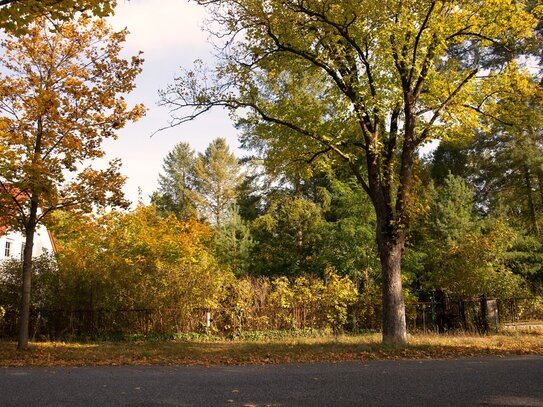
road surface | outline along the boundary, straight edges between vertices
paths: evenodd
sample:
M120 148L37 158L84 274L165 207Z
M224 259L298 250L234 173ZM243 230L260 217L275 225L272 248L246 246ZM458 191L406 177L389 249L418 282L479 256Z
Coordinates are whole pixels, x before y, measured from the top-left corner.
M0 368L0 406L256 406L539 406L543 407L543 355L517 357L444 360L380 361L254 366L216 367L96 367L74 368Z

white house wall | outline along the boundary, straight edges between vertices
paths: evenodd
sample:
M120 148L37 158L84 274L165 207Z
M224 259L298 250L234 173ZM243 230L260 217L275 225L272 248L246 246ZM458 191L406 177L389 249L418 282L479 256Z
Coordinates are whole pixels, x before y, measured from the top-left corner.
M22 259L22 254L24 247L25 239L22 233L11 231L13 232L7 232L0 237L0 260L4 260L9 258ZM53 245L54 245L49 233L44 226L40 225L37 229L34 238L33 253L33 257L37 257L45 253L50 253L51 255L54 251ZM9 245L9 251L7 248Z

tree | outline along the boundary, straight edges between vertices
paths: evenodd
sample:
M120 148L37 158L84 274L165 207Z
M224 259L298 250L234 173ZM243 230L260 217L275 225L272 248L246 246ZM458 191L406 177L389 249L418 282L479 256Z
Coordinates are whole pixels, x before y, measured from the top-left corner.
M163 167L164 174L159 174L159 189L151 196L151 201L157 208L161 214L165 216L169 213L172 213L180 219L187 219L196 216L195 197L195 181L194 176L195 160L194 153L191 149L188 143L178 143L167 155L164 160Z
M27 32L28 27L35 18L42 17L46 17L55 21L67 21L73 18L77 13L86 12L99 17L104 17L113 13L116 4L116 0L0 0L0 27L8 31L20 34Z
M504 89L501 99L481 122L471 138L460 143L453 140L442 142L434 152L431 161L431 173L434 180L441 184L449 172L460 176L475 188L477 205L482 212L489 214L500 214L508 223L523 233L539 237L543 203L543 133L541 133L543 89L537 78L527 75L512 75L505 72L501 85Z
M541 289L541 228L543 212L543 139L541 130L542 116L542 87L539 79L531 75L520 76L514 75L504 75L502 86L509 89L495 106L491 116L482 120L473 138L463 144L441 143L432 158L432 175L441 179L449 161L452 172L461 176L474 188L478 211L491 218L498 218L515 231L515 236L511 242L511 247L504 253L506 266L513 272L526 278L537 291Z
M469 140L442 140L437 147L428 158L429 170L431 178L437 185L442 185L449 174L460 177L466 180L471 175L471 171L468 153L471 145L471 139Z
M327 267L332 266L342 275L347 275L354 281L360 283L368 281L370 269L377 268L374 231L375 225L373 210L370 201L354 179L341 180L336 177L335 173L341 176L342 168L335 168L325 173L314 171L312 176L307 179L283 174L281 178L275 179L270 176L258 180L259 190L256 196L257 210L252 209L243 211L245 219L251 221L251 232L255 241L251 253L251 273L259 275L278 275L297 276L303 274L322 275ZM244 198L242 202L249 200Z
M270 200L265 213L255 219L251 224L252 234L257 242L252 251L252 271L257 274L298 276L304 273L318 274L324 272L324 267L318 263L319 258L318 254L322 251L321 243L327 231L322 209L320 205L300 196L277 190Z
M470 231L475 229L474 193L467 183L460 177L449 174L443 181L443 185L434 191L429 222L431 232L441 243L461 241L463 236Z
M382 270L383 290L383 341L401 343L407 340L401 273L401 260L412 211L414 171L418 148L426 142L439 137L459 122L477 122L477 114L483 112L499 95L492 86L500 83L501 71L488 66L489 48L498 44L506 51L513 44L531 36L536 22L532 15L524 11L525 2L508 0L449 1L335 0L269 0L256 2L251 0L200 0L208 7L222 31L214 34L228 40L222 50L223 62L214 73L200 69L178 76L175 83L162 93L163 103L168 104L179 114L179 108L190 108L189 114L174 117L174 125L194 118L215 106L226 106L237 111L247 144L255 143L274 156L293 156L314 164L323 156L344 161L371 199L376 215L376 238Z
M415 245L416 249L424 253L423 275L419 277L423 290L436 289L440 292L462 298L468 298L485 294L500 298L509 298L522 292L523 279L511 273L506 264L507 258L507 251L516 237L516 233L499 219L479 218L475 210L473 189L459 177L450 174L443 181L443 185L434 189L426 225L420 227L426 231Z
M510 78L512 91L497 105L495 115L497 120L484 123L484 127L478 132L478 136L472 144L471 160L476 171L473 181L478 188L479 198L489 211L499 209L507 214L508 221L539 239L541 217L543 213L543 133L541 129L543 121L543 88L536 79L527 75L522 78Z
M129 109L122 95L133 90L135 77L141 70L142 59L137 55L128 61L119 56L127 31L113 32L104 21L83 19L76 23L66 23L52 30L44 18L30 26L27 34L17 37L9 36L1 43L5 53L0 62L8 74L0 79L0 136L7 151L0 158L0 213L10 219L11 225L23 231L26 237L23 266L23 289L18 349L27 348L33 241L36 226L57 209L69 209L90 211L97 206L126 206L121 189L125 179L119 173L120 161L114 160L104 169L99 170L91 167L89 163L105 154L100 145L103 140L116 137L115 132L128 122L136 120L144 114L141 104Z
M227 212L226 218L218 227L215 231L213 242L213 247L216 259L219 265L228 267L235 275L240 275L247 274L250 269L251 259L251 251L256 243L252 238L250 228L247 222L241 218L237 205L233 205Z
M338 179L331 179L329 188L331 200L328 211L325 215L328 222L327 232L323 237L322 251L318 255L323 258L322 262L333 266L343 274L348 275L361 288L371 284L371 277L373 270L378 271L379 267L378 255L376 251L375 238L375 216L370 201L355 179L351 178L345 181Z
M199 153L194 166L197 205L200 210L200 216L211 222L216 226L220 225L224 218L228 209L234 204L237 196L237 188L241 181L239 161L230 150L224 138L217 138L211 142L203 154Z

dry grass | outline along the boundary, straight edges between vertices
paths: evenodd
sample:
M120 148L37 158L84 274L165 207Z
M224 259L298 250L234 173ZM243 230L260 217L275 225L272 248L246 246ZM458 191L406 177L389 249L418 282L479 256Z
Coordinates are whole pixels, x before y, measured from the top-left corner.
M0 366L5 367L38 366L92 366L115 365L227 365L293 363L329 361L353 361L383 359L448 358L491 355L502 356L516 354L543 354L543 332L513 333L487 336L449 335L418 335L410 336L408 346L387 346L380 344L380 335L336 336L313 338L287 339L263 341L216 341L212 342L158 341L77 343L44 342L31 344L29 350L20 352L15 350L16 346L14 342L0 342Z

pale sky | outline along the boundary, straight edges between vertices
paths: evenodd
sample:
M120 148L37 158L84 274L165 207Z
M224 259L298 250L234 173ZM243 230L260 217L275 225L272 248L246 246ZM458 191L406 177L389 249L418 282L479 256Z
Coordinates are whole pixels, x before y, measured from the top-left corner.
M137 88L126 98L131 104L144 103L148 109L147 115L134 124L129 124L119 132L119 140L109 141L105 144L108 159L118 157L123 161L122 172L128 179L124 190L127 198L133 202L138 200L138 186L142 189L144 202L148 203L150 194L157 189L157 180L165 155L180 141L188 142L195 151L203 151L214 138L225 137L233 150L238 148L236 132L226 113L219 110L213 111L192 122L156 134L151 138L151 134L158 129L167 125L169 116L166 108L157 106L158 90L173 82L174 75L179 73L179 67L190 68L196 59L213 62L213 51L207 40L208 34L201 29L205 19L205 10L200 6L186 0L129 0L119 0L115 16L109 19L114 28L119 29L127 27L131 33L125 44L125 52L127 56L135 55L139 50L143 51L144 62L143 71L137 79ZM237 150L236 155L243 154Z

